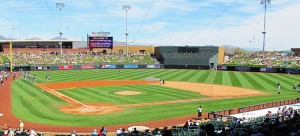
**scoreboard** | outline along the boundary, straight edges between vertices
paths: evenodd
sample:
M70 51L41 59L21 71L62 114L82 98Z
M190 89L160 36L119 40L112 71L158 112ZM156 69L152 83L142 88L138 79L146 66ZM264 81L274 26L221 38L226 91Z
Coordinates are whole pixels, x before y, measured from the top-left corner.
M88 37L88 42L89 48L108 48L112 49L113 47L113 37L109 36L95 36L93 37Z

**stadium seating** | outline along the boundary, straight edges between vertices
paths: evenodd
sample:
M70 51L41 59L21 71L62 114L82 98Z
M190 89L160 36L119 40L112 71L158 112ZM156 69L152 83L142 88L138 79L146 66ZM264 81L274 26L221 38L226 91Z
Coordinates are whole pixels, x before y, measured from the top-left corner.
M105 54L93 52L87 52L86 49L63 49L63 58L61 58L59 54L59 50L55 48L39 49L15 48L13 54L13 66L36 65L48 65L71 64L159 64L159 62L151 55L135 53L131 53L128 57L123 54L114 53L110 54ZM5 51L7 53L2 53L0 56L0 65L9 64L9 54Z
M278 52L264 52L266 53L258 52L254 52L256 53L238 54L237 54L222 65L225 66L247 66L256 67L283 68L299 68L300 66L300 57L295 55L295 54L290 53Z

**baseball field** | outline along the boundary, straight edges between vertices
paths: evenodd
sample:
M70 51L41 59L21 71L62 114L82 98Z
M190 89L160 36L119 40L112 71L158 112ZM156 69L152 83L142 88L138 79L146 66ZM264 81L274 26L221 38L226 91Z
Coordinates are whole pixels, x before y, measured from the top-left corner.
M37 83L31 83L25 80L23 76L12 82L12 109L14 116L26 121L41 124L53 126L70 126L75 127L81 126L85 127L94 126L111 126L125 124L141 124L144 122L152 122L177 118L182 117L192 116L196 117L197 108L200 104L205 112L220 110L287 99L299 97L300 93L292 89L293 84L299 84L300 80L300 76L296 75L264 73L236 72L224 71L191 70L139 69L125 69L119 70L115 69L107 70L102 69L98 71L94 70L48 71L40 71L30 72L31 77L35 74L37 77ZM277 94L277 82L281 82L281 95ZM160 79L165 79L165 84L160 83ZM46 75L50 75L50 79L46 82Z

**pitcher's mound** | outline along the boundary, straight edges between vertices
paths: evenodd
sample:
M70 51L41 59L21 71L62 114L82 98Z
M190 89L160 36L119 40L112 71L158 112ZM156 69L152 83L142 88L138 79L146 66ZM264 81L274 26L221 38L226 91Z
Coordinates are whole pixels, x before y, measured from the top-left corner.
M141 92L133 91L118 91L120 92L116 92L113 94L122 95L136 95L143 94Z

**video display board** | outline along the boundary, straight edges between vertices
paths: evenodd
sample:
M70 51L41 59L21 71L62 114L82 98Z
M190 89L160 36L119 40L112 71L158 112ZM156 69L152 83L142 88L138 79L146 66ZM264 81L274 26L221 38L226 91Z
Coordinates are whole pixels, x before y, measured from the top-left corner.
M103 36L103 37L98 36L96 37L88 37L89 44L89 48L111 48L112 50L113 46L113 37L107 37Z

